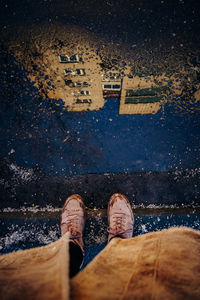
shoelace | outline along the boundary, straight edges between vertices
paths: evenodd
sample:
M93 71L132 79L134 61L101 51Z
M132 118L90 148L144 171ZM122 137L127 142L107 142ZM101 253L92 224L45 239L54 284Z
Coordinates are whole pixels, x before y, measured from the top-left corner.
M79 223L80 221L78 217L73 217L75 218L70 219L66 222L64 222L60 225L62 225L66 224L70 233L70 239L75 239L80 238L82 237L82 233L79 229L78 226L79 228Z
M113 216L113 223L114 223L112 228L110 227L108 227L107 232L113 235L121 235L127 233L132 232L133 228L132 229L133 224L129 224L131 227L127 229L124 228L125 224L125 214L120 214L120 216Z

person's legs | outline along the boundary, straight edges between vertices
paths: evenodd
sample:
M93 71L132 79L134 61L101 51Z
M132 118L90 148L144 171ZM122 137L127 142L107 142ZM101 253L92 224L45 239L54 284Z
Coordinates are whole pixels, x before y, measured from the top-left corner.
M131 238L133 234L134 218L131 206L128 200L124 195L117 193L113 195L112 195L109 201L107 215L108 213L108 231L109 235L108 238L108 242L113 238L119 237L120 238L126 239L127 238Z
M83 263L84 257L84 246L82 237L85 223L85 208L83 200L80 195L73 195L68 197L63 207L61 218L61 231L62 235L69 231L70 235L69 249L70 259L70 278L77 274L81 267ZM133 233L134 218L130 203L126 197L121 194L117 193L112 195L109 201L108 206L108 230L109 234L108 238L108 242L113 238L119 237L124 239L132 237Z
M83 263L84 257L84 246L82 237L85 224L85 208L83 200L80 195L73 195L68 197L64 205L62 210L61 221L61 233L62 235L68 232L70 233L69 240L70 240L69 244L70 264L70 278L77 274L80 269Z

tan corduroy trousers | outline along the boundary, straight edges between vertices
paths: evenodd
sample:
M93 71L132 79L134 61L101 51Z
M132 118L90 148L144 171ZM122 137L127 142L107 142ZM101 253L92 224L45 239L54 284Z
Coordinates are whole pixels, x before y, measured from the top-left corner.
M115 238L107 245L105 249L94 258L92 262L88 264L84 270L80 272L70 281L69 275L68 233L56 242L44 247L28 250L15 252L5 255L0 256L0 299L21 299L48 300L53 299L58 300L62 299L85 300L96 299L94 300L141 299L150 299L183 300L187 299L191 300L200 299L200 232L184 227L175 227L170 229L141 235L130 239L126 239Z

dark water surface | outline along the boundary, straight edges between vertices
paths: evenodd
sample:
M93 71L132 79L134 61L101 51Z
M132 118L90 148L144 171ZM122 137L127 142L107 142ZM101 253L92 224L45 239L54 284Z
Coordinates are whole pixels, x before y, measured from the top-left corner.
M0 64L1 68L0 83L0 123L1 127L0 134L1 159L11 172L22 172L21 167L31 168L36 167L42 168L47 175L64 177L70 175L111 172L162 171L193 169L199 168L200 155L199 150L200 129L199 116L199 103L191 100L191 94L187 95L186 86L183 94L179 98L185 98L186 107L183 111L177 106L177 102L181 103L177 96L172 103L165 103L156 115L119 115L119 99L108 99L103 109L97 111L77 113L69 112L64 108L62 100L56 101L52 99L44 100L32 83L27 79L25 67L16 63L12 54L2 42L0 52ZM7 1L3 0L1 6L1 25L2 35L11 25L24 26L38 24L48 20L52 27L56 19L62 23L77 24L103 35L113 37L113 41L120 36L122 45L125 39L133 39L137 46L138 41L144 43L144 50L141 54L141 59L154 48L154 42L159 42L160 52L166 53L169 42L173 44L172 52L179 52L187 62L187 57L193 57L193 69L197 68L197 76L195 84L199 83L199 60L192 56L194 52L198 53L200 44L199 33L200 24L199 19L200 6L198 1L148 1L93 1L91 6L91 1L55 1L51 3L47 1Z
M1 98L0 114L1 126L0 133L1 159L3 164L7 166L11 173L23 174L23 167L27 168L38 167L42 168L47 175L64 177L70 175L97 173L125 172L129 173L139 171L166 171L192 169L199 168L200 151L199 147L200 133L199 112L197 111L192 114L188 111L183 112L177 111L176 104L166 104L156 115L119 115L119 100L115 98L108 99L103 109L96 111L78 113L66 111L60 99L60 107L56 105L59 101L43 101L29 81L25 81L23 72L15 64L11 57L10 64L1 74L0 81L2 91ZM10 75L17 79L5 84Z

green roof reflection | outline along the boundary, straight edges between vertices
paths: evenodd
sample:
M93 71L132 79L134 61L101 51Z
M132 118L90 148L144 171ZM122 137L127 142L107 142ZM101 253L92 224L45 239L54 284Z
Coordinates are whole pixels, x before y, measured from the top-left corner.
M162 99L160 98L162 97L156 96L151 97L153 96L149 97L126 97L125 100L125 104L130 104L145 103L151 103L158 102Z
M128 89L126 90L125 103L126 104L149 103L159 102L161 99L162 92L166 91L169 88L165 87L150 87L152 88L136 89L138 90Z
M159 94L164 91L166 91L167 87L161 87L163 88L156 87L152 87L153 88L136 89L138 90L127 89L126 92L126 97L147 96L155 96Z

